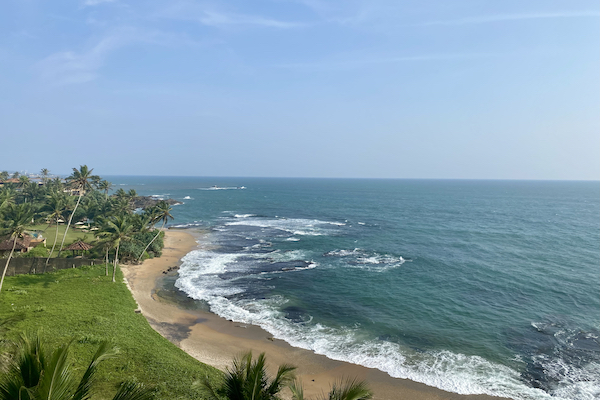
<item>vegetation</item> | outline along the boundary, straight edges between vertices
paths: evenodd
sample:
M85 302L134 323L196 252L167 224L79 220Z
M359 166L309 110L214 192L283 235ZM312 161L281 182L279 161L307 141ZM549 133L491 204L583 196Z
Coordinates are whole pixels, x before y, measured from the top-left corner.
M270 379L266 370L266 363L265 354L261 353L256 359L251 358L253 353L249 352L238 358L234 359L232 367L228 368L221 384L215 388L213 383L206 378L203 383L206 392L210 400L220 400L224 398L230 400L281 400L280 393L284 387L289 387L291 391L293 400L305 400L302 386L300 382L294 379L294 373L295 367L285 364L279 367L275 377ZM364 381L358 381L354 379L346 379L335 383L328 394L320 397L324 400L367 400L372 398L372 393Z
M4 267L0 281L0 291L1 291L7 269L14 252L18 239L22 238L25 231L26 226L33 216L33 210L30 204L11 204L4 213L3 225L9 239L13 240L12 245L12 249Z
M47 169L42 169L39 175L42 180L36 181L17 173L11 178L5 170L0 175L0 241L35 233L43 234L50 251L46 252L40 249L28 256L46 257L46 265L52 257L71 257L71 252L65 252L64 248L80 239L94 247L86 254L91 257L110 259L115 271L119 262L138 262L145 258L161 255L163 244L161 230L154 229L154 225L162 221L163 229L168 219L172 219L170 205L164 201L147 207L139 212L135 212L134 205L138 196L135 190L125 191L121 188L112 196L108 195L112 184L98 176L92 174L93 170L84 165L73 169L72 174L64 180L52 177ZM20 223L18 232L14 231L15 213L22 212L26 209L31 212ZM6 270L12 257L27 255L12 251L8 256L8 262L3 266Z
M55 348L70 342L70 363L78 376L82 375L101 343L107 341L120 350L118 356L105 359L96 370L95 399L111 399L122 383L128 381L138 382L153 389L157 399L204 399L201 382L206 377L214 385L218 386L222 376L221 372L197 361L154 331L142 315L134 312L136 304L122 279L121 273L117 269L117 283L112 283L111 278L106 276L102 264L38 275L20 275L6 277L5 290L0 297L0 326L4 320L4 331L0 337L0 353L15 353L11 349L11 342L18 342L22 332L35 332L41 329L40 336L46 338L46 345Z
M333 384L332 388L327 395L322 395L319 399L326 400L367 400L372 398L372 392L367 386L366 382L348 378L349 379L343 379ZM292 400L305 400L302 386L298 381L294 381L290 387L292 394Z
M216 388L207 378L203 383L210 400L220 400L220 396L230 400L279 400L279 392L293 380L295 367L286 364L279 367L276 375L273 379L269 379L266 369L266 362L264 353L260 354L256 360L252 360L252 353L250 352L233 361L233 366L227 369L223 383Z
M95 375L101 361L116 356L115 350L108 341L101 342L89 365L78 382L74 379L71 366L68 361L68 353L71 341L50 353L38 335L22 335L17 345L15 353L11 359L7 371L0 380L0 400L82 400L89 399L95 383ZM123 382L112 400L148 400L152 398L152 392L141 384L133 382Z

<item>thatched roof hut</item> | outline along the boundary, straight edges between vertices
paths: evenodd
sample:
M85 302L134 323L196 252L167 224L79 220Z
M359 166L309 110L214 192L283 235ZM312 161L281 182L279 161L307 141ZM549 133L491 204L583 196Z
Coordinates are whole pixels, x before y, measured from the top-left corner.
M93 246L80 240L76 241L78 242L75 242L66 248L66 250L70 250L73 251L73 256L75 253L75 251L85 251L89 250L93 248Z

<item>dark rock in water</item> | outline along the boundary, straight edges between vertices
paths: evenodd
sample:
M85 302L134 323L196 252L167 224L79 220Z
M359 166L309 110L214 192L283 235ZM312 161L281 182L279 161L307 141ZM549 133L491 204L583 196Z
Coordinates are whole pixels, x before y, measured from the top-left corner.
M285 314L285 318L295 323L302 323L310 320L310 317L303 308L296 306L289 306L282 310Z
M160 200L150 196L137 196L133 201L133 208L141 208L143 209L155 206L158 202L163 201L167 202L170 205L183 204L183 202L172 199L168 199Z

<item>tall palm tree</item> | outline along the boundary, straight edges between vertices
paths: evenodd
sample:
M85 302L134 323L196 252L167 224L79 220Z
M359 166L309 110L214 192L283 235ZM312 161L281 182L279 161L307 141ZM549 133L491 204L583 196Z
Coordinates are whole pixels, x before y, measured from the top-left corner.
M64 193L60 192L51 192L47 197L46 202L41 210L48 213L47 216L50 220L51 225L53 221L56 225L56 234L54 240L53 245L45 264L47 266L55 248L57 242L58 236L59 221L64 219L64 214L67 210L68 206L68 201Z
M203 379L203 385L210 400L218 400L224 397L229 400L277 400L281 398L277 394L289 383L293 380L293 372L296 368L286 364L279 366L276 376L272 379L269 378L266 370L265 359L265 354L262 352L256 360L252 360L252 353L248 352L239 358L234 359L232 368L227 368L222 386L214 388L208 379Z
M159 235L162 229L164 229L165 225L169 219L175 219L170 213L172 209L169 204L165 201L161 201L153 208L152 212L155 217L154 221L151 222L154 224L160 220L164 221L161 227L161 230L157 230L157 234L153 238L146 246L138 258L138 262L140 261L146 251Z
M40 172L41 177L42 175L42 180L45 185L48 181L49 171L47 168L42 168Z
M80 202L84 192L85 191L91 188L90 181L99 179L99 177L92 174L93 169L89 169L87 165L83 165L78 169L73 167L73 173L67 178L67 182L69 182L72 187L77 188L78 192L78 199L74 209L72 213L69 218L61 244L58 255L59 258L63 249L65 240L74 215Z
M73 375L72 366L68 361L70 342L51 352L48 351L38 335L27 336L23 335L18 343L17 353L10 363L8 372L0 380L0 400L89 400L96 381L95 377L98 366L104 360L115 357L116 352L107 341L101 343L84 373L78 382ZM140 384L128 382L122 384L112 400L147 400L152 398L151 391Z
M358 381L355 379L343 379L333 384L333 385L330 391L327 395L322 395L319 399L326 400L367 400L372 398L372 393L364 381ZM294 381L290 387L291 392L292 390L292 400L304 400L304 395L302 386L298 381Z
M1 171L0 174L0 181L3 181L8 179L10 175L8 172L9 171Z
M112 243L112 247L116 248L113 269L112 281L115 282L116 271L118 263L119 247L122 242L133 240L132 236L134 232L134 227L130 222L128 216L114 216L106 220L100 235Z
M4 214L4 230L8 235L9 239L13 239L13 245L9 256L6 262L0 281L0 291L1 291L6 272L14 252L16 245L18 239L23 237L27 225L30 224L34 215L34 211L30 203L17 205L13 204L8 207Z

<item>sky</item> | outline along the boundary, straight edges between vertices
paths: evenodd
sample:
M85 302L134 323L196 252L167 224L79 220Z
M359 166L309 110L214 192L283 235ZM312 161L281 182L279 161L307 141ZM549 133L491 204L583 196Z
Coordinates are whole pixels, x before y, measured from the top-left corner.
M43 167L59 175L85 163L99 175L164 175L450 179L521 179L600 180L600 4L596 1L514 0L342 0L338 1L308 0L203 1L185 0L75 0L69 1L3 0L0 15L0 170L37 172Z

